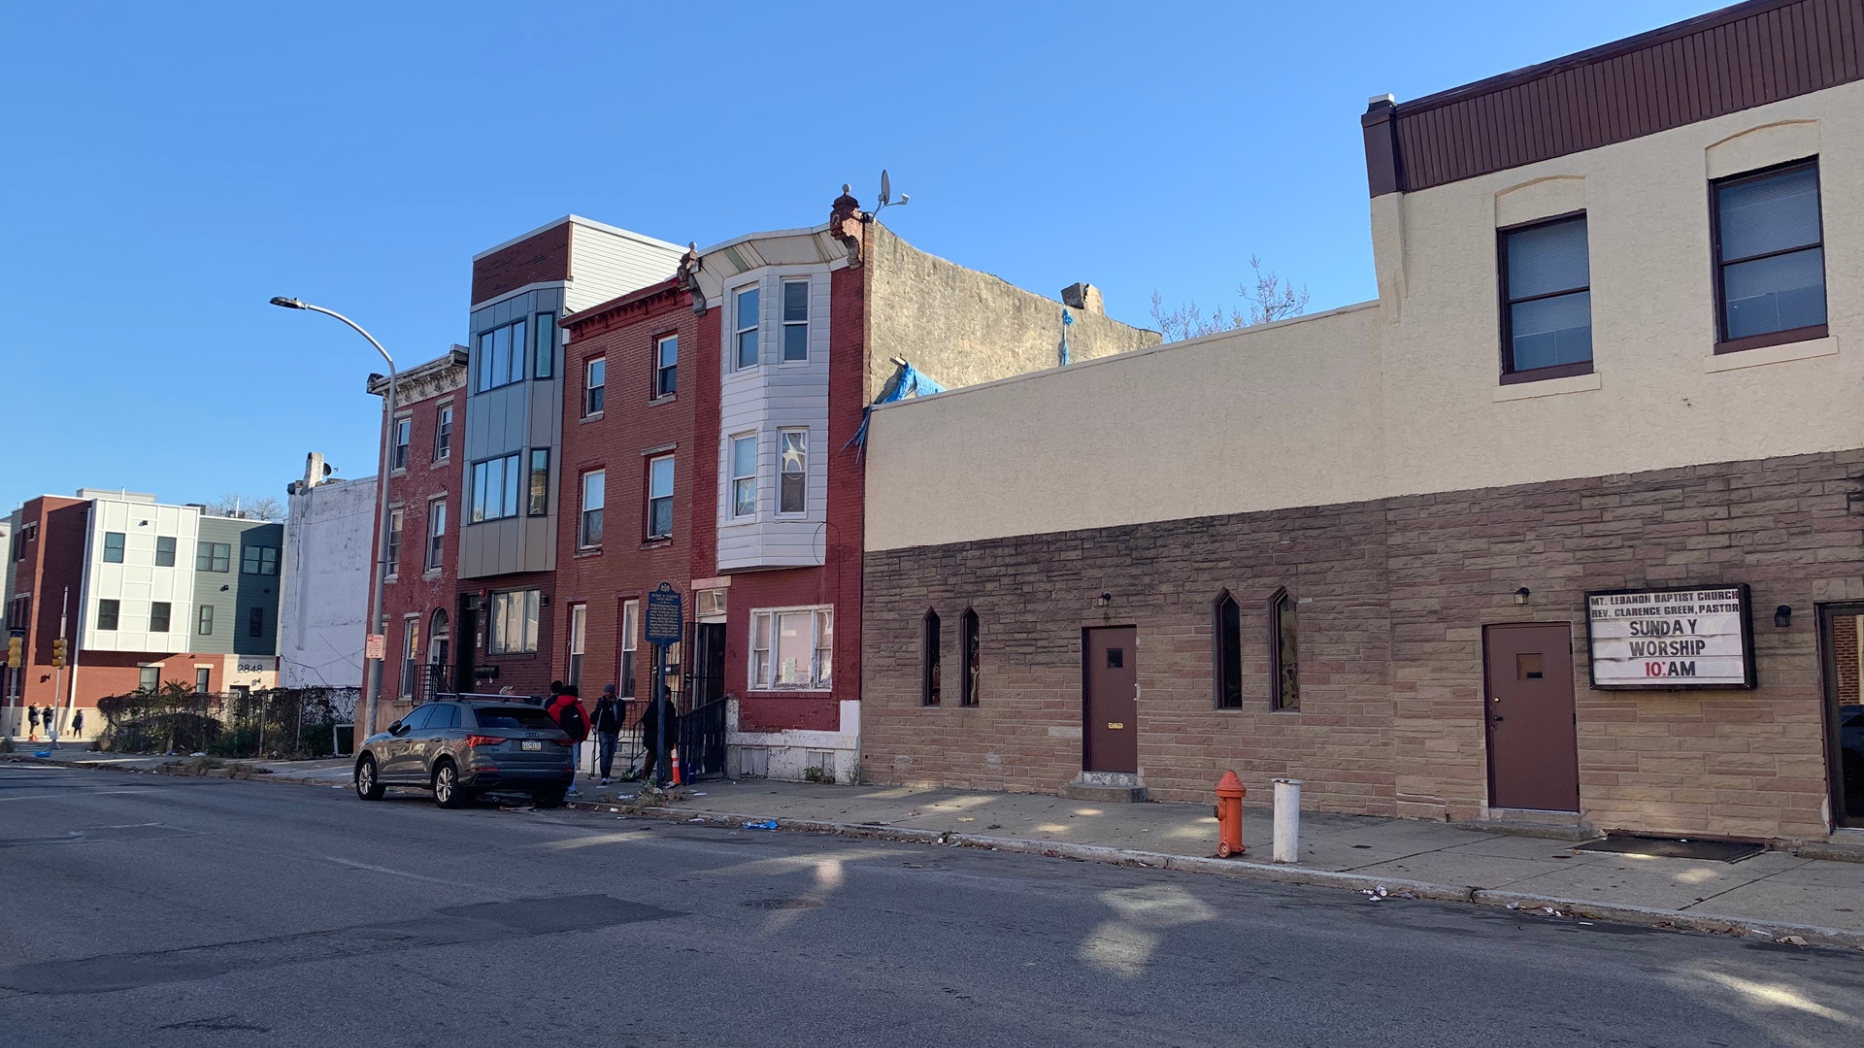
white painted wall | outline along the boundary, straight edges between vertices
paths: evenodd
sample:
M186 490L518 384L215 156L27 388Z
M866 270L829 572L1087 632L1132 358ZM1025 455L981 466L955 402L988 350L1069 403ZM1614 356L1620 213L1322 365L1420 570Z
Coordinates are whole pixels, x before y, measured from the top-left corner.
M87 562L81 608L82 650L173 654L189 650L193 620L194 569L201 511L194 507L121 500L91 492L86 554ZM108 598L119 601L118 627L113 630L98 629L99 602ZM124 534L125 551L122 563L104 562L106 534L115 532ZM175 557L173 566L156 566L157 537L175 538ZM150 630L152 605L166 601L171 608L167 631Z
M291 496L285 530L281 586L278 681L282 687L362 686L363 650L369 583L371 547L376 511L376 479L369 477L306 488Z

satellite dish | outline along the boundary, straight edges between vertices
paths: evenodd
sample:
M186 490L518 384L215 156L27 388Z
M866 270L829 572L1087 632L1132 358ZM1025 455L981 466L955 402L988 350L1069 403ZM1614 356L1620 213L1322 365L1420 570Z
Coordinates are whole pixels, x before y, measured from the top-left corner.
M887 170L883 169L880 180L879 200L879 204L882 208L890 202L891 193L890 188L890 178Z

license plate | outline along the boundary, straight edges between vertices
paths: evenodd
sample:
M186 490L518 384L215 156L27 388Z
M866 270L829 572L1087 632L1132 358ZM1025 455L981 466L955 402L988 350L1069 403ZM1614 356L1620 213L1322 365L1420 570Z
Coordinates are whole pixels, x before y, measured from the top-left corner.
M541 751L543 743L538 740L523 740L520 748L524 751Z

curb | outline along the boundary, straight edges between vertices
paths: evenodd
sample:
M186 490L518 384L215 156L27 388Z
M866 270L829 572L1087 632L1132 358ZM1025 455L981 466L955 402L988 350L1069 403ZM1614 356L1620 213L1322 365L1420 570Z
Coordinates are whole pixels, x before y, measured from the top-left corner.
M601 812L617 811L668 821L733 823L775 821L779 830L1016 853L1150 869L1165 869L1296 886L1325 887L1363 893L1374 899L1410 898L1514 910L1530 916L1587 918L1674 931L1730 935L1800 945L1837 946L1864 949L1864 932L1816 926L1558 897L1469 886L1455 886L1257 862L1180 855L1114 847L814 820L777 818L707 810L572 801L565 809Z

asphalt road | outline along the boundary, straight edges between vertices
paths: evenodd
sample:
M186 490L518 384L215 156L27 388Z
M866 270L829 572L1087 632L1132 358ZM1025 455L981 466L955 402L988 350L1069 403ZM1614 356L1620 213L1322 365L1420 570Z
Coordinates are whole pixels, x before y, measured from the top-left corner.
M1864 951L1805 949L1442 905L1021 856L657 822L572 812L442 811L412 793L367 805L343 790L0 764L0 1046L298 1045L803 1046L1036 1045L1795 1046L1864 1044Z

